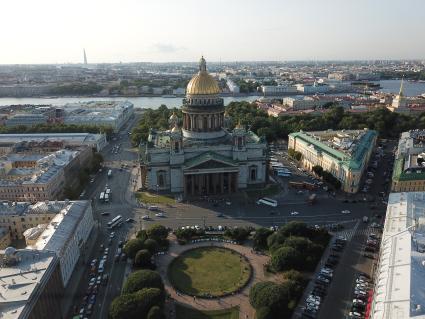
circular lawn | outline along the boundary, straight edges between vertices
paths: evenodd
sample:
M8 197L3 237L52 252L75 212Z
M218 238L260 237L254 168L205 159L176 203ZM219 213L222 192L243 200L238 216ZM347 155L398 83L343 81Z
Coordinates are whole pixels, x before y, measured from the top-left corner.
M171 283L178 291L190 295L202 297L217 297L230 294L238 290L247 284L250 278L251 272L251 266L245 257L230 249L218 247L204 247L187 250L173 260L168 269L168 276Z

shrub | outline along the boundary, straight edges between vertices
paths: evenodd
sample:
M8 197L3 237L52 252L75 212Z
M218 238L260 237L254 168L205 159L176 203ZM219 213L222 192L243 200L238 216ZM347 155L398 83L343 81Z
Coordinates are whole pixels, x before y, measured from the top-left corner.
M126 254L129 258L134 258L136 254L139 250L143 249L143 241L137 238L136 239L132 239L128 241L125 245L123 249Z
M136 267L147 268L151 265L151 258L152 256L150 252L146 249L142 249L137 252L134 259L134 264Z
M128 276L123 288L122 293L125 294L133 293L139 290L146 288L158 288L162 290L165 289L160 275L156 272L151 270L143 269L144 270L139 270L132 273Z

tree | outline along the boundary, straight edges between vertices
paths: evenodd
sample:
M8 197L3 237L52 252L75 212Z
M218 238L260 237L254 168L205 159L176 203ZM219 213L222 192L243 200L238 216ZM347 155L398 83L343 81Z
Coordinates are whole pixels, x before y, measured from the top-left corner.
M111 304L109 311L109 315L111 319L147 319L149 315L151 309L156 306L160 308L163 306L165 296L163 290L156 288L144 288L134 293L128 294L124 294L114 299ZM156 311L154 310L154 316Z
M256 249L266 249L267 247L267 238L274 232L270 230L270 229L262 227L263 228L258 228L255 232L254 236L253 237L253 247Z
M276 250L272 253L271 262L272 267L277 271L287 270L292 269L303 269L304 258L302 253L291 247L283 246Z
M154 254L158 251L159 247L159 245L157 241L153 239L148 239L144 241L143 247L146 249L153 255Z
M159 307L160 306L153 306L149 311L147 317L147 319L164 319L165 317L162 311Z
M140 290L135 293L138 301L138 311L141 318L147 318L149 312L151 308L155 306L162 307L164 302L165 296L163 289L153 288L145 288Z
M292 221L288 223L279 228L278 232L285 236L285 237L294 236L308 237L311 235L312 231L305 223L296 221Z
M262 307L263 306L264 306L262 297L261 297L265 292L265 291L270 289L275 285L277 285L273 282L267 281L263 282L260 282L253 285L250 290L249 295L249 301L252 306L257 309Z
M144 268L148 268L151 264L151 258L152 256L150 252L146 249L142 249L137 252L134 259L134 265L137 267Z
M136 239L137 238L144 242L148 237L147 236L146 230L145 230L141 229L143 230L139 230L136 235Z
M224 232L224 236L228 237L238 242L242 242L247 239L250 233L250 230L247 228L239 227L235 227L237 228L230 229L230 228L225 230L227 231Z
M282 277L286 280L291 280L300 283L304 282L304 279L302 275L299 271L294 270L290 270L283 273L282 272Z
M280 231L279 231L272 233L267 239L267 245L270 251L272 251L278 248L283 244L286 239L286 234Z
M323 167L320 166L320 165L316 165L312 167L313 172L317 175L320 176L322 176L323 172Z
M285 318L289 313L288 308L288 304L291 299L291 296L288 285L281 285L271 282L261 282L256 284L251 288L249 297L251 305L257 310L268 307L269 311L264 310L260 310L260 314L266 316L263 318Z
M270 308L271 307L262 307L256 310L256 319L274 319L274 317Z
M148 238L153 239L158 242L162 242L161 241L166 239L168 235L168 229L162 225L156 224L154 225L153 225L147 230L147 234Z
M139 250L143 249L144 245L143 241L137 238L136 238L128 241L125 245L123 249L126 254L129 258L134 258L136 254Z
M140 270L134 272L129 275L124 285L122 292L124 294L129 294L145 288L157 288L163 290L164 286L160 275L156 272L151 270L144 269Z
M109 309L109 315L111 319L139 319L138 308L138 297L134 294L124 294L115 298L112 302Z

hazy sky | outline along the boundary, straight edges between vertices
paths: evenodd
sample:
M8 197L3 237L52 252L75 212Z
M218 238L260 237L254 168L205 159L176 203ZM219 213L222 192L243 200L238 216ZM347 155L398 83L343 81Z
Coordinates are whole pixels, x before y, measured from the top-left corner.
M196 61L202 53L211 61L276 60L371 59L425 59L425 0L216 0L212 1L190 0L3 0L1 4L0 27L0 63L51 63L82 62L83 56L82 52L85 47L89 62L172 61Z

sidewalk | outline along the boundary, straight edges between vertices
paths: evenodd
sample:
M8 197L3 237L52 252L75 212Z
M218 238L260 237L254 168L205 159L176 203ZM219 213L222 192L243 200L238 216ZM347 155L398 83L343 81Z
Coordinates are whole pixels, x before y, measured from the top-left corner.
M72 308L77 302L81 296L77 292L80 284L83 278L84 273L88 272L88 262L89 264L88 256L91 256L96 245L99 233L96 222L96 220L94 226L89 236L89 240L87 242L88 246L80 256L74 268L73 274L69 280L68 285L65 287L61 305L62 310L62 314L64 318L70 318L70 314L74 312Z

